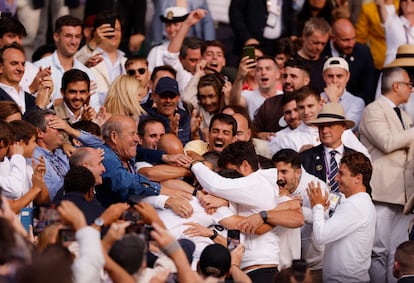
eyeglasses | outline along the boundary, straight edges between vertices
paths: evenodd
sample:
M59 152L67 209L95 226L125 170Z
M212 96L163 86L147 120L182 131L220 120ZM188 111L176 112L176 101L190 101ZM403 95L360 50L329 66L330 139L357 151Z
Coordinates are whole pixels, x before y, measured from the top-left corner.
M127 70L127 74L131 76L135 76L136 75L136 71L137 72L141 75L145 74L147 70L144 68L138 68L137 70L133 69L131 69Z
M414 84L414 83L410 81L411 82L400 82L402 81L396 83L400 84L404 84L408 86L409 88L413 88Z

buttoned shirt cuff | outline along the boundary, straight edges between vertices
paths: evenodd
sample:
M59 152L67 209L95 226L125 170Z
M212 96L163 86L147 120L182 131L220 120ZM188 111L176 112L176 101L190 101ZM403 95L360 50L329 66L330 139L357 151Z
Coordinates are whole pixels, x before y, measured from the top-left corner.
M152 182L147 181L144 181L140 182L140 184L144 189L144 194L147 195L151 196L152 195L158 195L160 194L161 186L160 184Z
M319 204L316 204L312 209L313 215L313 219L314 223L318 221L319 220L324 219L324 209L323 205Z
M150 196L143 199L143 201L147 202L153 206L154 208L159 209L165 209L165 204L169 197L170 196L164 195L159 195L157 196Z

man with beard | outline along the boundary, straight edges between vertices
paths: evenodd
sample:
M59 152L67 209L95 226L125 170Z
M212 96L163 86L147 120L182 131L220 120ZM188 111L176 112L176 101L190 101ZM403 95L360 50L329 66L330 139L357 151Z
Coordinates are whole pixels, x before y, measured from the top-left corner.
M209 127L208 144L200 140L192 141L185 146L184 151L193 151L201 155L207 152L221 152L230 144L237 140L236 136L237 130L237 123L235 119L231 116L223 113L215 114L211 120Z
M295 129L300 125L301 121L297 108L296 99L296 94L301 90L286 93L283 97L281 103L283 113L283 117L288 126L285 128L277 132L275 136L272 136L269 145L269 149L272 155L282 149L280 143L284 137Z
M90 80L87 74L80 70L76 69L72 69L66 72L65 72L62 78L62 86L61 91L63 98L63 102L55 106L54 109L57 116L67 121L71 124L81 120L90 120L91 116L94 112L94 109L88 105L89 100Z
M284 115L282 109L283 104L281 103L283 96L278 95L265 100L262 106L258 110L253 122L257 133L257 136L262 139L267 140L271 139L278 131L282 130L283 125L280 125L280 118ZM308 85L310 81L310 70L304 61L299 58L293 58L285 61L285 67L282 79L283 91L285 95L290 92L292 92Z
M252 91L246 90L241 92L241 95L235 95L231 97L231 104L240 105L248 109L250 118L253 120L259 107L263 104L265 100L271 97L282 94L281 90L278 89L280 82L280 78L281 74L275 61L273 57L265 56L257 58L257 63L255 71L255 77L258 85L257 89Z
M281 195L286 194L294 198L299 196L302 200L302 212L304 217L305 223L301 230L301 254L303 259L305 259L308 265L312 270L314 281L317 274L321 277L321 273L323 252L323 247L316 246L312 235L312 225L313 221L311 208L309 198L306 192L309 183L319 184L324 192L329 192L324 182L312 175L311 175L301 168L301 157L297 152L291 149L282 149L275 154L272 159L275 164L278 173L277 182ZM268 213L268 223L272 224L272 215L278 208L266 212ZM260 219L257 214L250 217Z

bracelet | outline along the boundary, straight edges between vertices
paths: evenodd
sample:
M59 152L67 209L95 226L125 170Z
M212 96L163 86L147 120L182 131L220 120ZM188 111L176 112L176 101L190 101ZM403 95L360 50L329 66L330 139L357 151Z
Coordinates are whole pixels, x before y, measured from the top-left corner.
M169 256L174 253L178 251L181 247L177 241L174 241L162 248L161 249L162 252L168 256Z
M213 229L212 232L213 230L213 235L209 237L210 239L214 241L214 239L218 236L218 232L217 231Z

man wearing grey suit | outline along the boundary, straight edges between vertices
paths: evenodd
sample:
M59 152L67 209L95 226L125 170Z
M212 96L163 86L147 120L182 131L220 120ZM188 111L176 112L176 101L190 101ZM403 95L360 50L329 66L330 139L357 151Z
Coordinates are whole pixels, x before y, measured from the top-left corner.
M371 282L397 282L393 276L394 252L397 246L402 242L408 240L408 228L412 215L404 215L403 208L414 194L414 151L414 129L412 129L412 122L408 115L397 106L407 102L413 89L413 84L410 80L408 73L402 68L397 67L384 70L381 88L383 94L376 101L367 106L362 115L360 126L360 140L368 149L372 159L373 167L373 172L371 180L372 196L376 209L376 233L370 271Z

